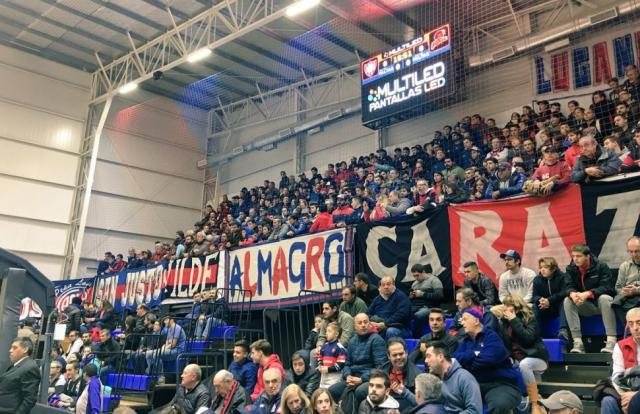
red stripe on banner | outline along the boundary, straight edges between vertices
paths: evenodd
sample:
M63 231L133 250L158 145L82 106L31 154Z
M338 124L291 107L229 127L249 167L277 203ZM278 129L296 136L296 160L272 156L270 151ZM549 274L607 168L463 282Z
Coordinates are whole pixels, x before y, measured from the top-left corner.
M601 42L593 45L594 65L594 83L597 84L605 82L611 78L611 70L609 57L607 43L605 42Z
M553 89L556 91L564 91L569 90L570 81L569 78L569 63L568 52L562 52L562 53L551 55L552 67L552 73Z
M560 267L564 268L571 260L570 251L572 245L585 242L581 202L581 191L578 185L573 184L548 198L525 197L498 201L472 203L450 206L448 211L450 222L452 266L452 274L455 286L462 286L464 279L462 265L468 261L476 261L481 272L490 277L497 283L499 275L505 271L503 260L499 257L502 252L511 249L518 251L522 257L523 266L538 271L538 258L549 256L555 257Z

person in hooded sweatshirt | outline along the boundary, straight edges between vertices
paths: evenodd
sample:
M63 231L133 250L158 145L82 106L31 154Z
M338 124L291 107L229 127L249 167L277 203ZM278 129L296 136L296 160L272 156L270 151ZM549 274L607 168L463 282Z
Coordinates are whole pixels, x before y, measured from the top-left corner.
M281 380L286 378L286 373L282 363L278 355L273 353L272 345L266 339L261 339L251 343L251 355L253 362L259 366L258 370L256 383L252 394L251 395L251 400L254 401L258 398L265 389L265 385L263 381L263 375L266 370L273 368L279 371Z
M473 414L481 414L483 411L480 387L474 376L462 367L459 362L451 358L447 345L444 342L436 341L429 344L426 351L425 362L429 368L429 372L441 378L443 382L442 383L441 393L444 406L447 413Z
M291 356L291 369L287 370L287 383L291 384L295 384L299 386L308 398L319 387L320 381L320 375L318 371L310 367L309 361L306 353L297 351Z
M399 407L399 403L390 395L391 387L391 382L389 376L384 372L377 369L372 369L369 379L368 395L366 399L360 403L358 414L370 414L374 413L389 414L400 414Z

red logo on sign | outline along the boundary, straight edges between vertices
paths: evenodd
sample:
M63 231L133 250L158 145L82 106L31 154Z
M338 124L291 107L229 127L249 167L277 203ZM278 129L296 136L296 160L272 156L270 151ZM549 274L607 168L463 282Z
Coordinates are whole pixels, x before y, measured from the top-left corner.
M378 62L377 57L364 62L362 66L362 70L363 72L364 78L369 78L375 76L378 72Z
M447 25L439 28L433 31L428 34L430 51L434 51L443 47L447 46L450 42L449 26Z

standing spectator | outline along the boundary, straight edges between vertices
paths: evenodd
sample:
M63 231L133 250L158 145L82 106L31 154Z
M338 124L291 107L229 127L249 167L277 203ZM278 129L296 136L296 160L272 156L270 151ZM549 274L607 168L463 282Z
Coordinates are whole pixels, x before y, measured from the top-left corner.
M538 405L539 397L537 382L540 376L548 368L548 352L541 339L540 330L530 305L517 296L509 296L503 302L502 312L496 309L496 316L501 320L502 336L510 353L511 359L515 361L524 380L532 409L532 414L545 414Z
M540 273L535 278L533 282L533 294L532 309L539 324L542 319L552 319L560 316L560 328L559 337L568 341L569 337L568 327L566 321L563 309L563 301L567 295L567 291L565 283L565 274L559 268L556 259L552 257L543 257L538 260Z
M400 414L399 407L399 403L390 395L391 387L390 389L391 383L389 376L380 370L375 369L371 371L368 387L368 395L366 399L359 404L358 414L369 414L373 413L390 414Z
M611 383L620 396L620 401L611 396L605 396L601 402L601 414L634 414L640 412L640 392L629 387L628 381L632 375L632 370L637 371L640 364L638 357L638 347L640 343L640 308L636 307L628 311L626 315L627 326L630 332L630 336L620 341L615 345L612 356L612 368Z
M353 286L349 286L342 289L342 296L343 300L339 307L340 311L348 313L352 317L359 313L366 313L368 309L366 304L361 298L357 297L357 289Z
M422 373L417 376L415 380L415 395L418 406L413 409L409 414L446 414L442 400L442 394L441 390L442 386L442 381L436 375Z
M446 328L444 311L439 308L431 308L429 314L429 322L430 332L424 335L420 339L419 346L414 349L409 358L413 363L418 364L424 363L425 355L427 347L433 342L438 341L444 343L451 355L456 349L458 344L458 340L447 332Z
M533 281L537 274L532 270L521 266L521 255L516 251L511 249L500 255L500 258L504 260L506 271L499 278L499 298L501 303L507 295L518 295L523 298L526 302L531 302L533 293Z
M82 300L80 296L76 296L72 298L71 303L62 311L67 317L67 331L68 335L71 331L76 331L80 330L82 322Z
M607 337L605 346L600 352L613 352L617 339L615 314L611 307L613 299L611 295L614 290L611 272L608 266L592 255L589 247L583 244L577 244L572 247L572 261L566 269L566 282L569 296L564 299L564 309L573 340L573 347L570 352L575 353L585 353L582 336L579 316L602 315Z
M321 347L318 357L318 372L321 374L320 383L321 388L327 388L340 381L341 377L341 371L344 367L347 356L346 349L338 340L340 333L340 328L337 322L329 322L326 327L326 341ZM312 389L308 394L315 390Z
M384 340L376 333L371 332L369 318L365 313L356 315L354 319L355 325L355 334L349 342L347 349L347 361L342 372L342 381L332 385L329 389L332 396L335 401L341 401L343 394L347 391L355 392L354 398L357 405L367 397L367 382L370 376L371 370L382 365L386 362L386 346Z
M485 328L482 323L482 315L473 309L467 309L463 313L461 322L466 332L453 356L457 361L475 377L479 384L483 399L487 405L490 414L501 413L509 413L520 404L522 392L520 385L522 380L519 371L512 367L509 353L499 335L491 329Z
M482 414L482 399L479 385L473 375L463 368L457 360L451 358L447 347L441 342L432 342L427 348L425 362L429 368L429 372L441 378L443 382L442 385L442 399L447 413L475 414Z
M413 206L408 208L406 211L406 214L412 214L421 213L434 207L434 195L429 189L427 181L424 179L420 179L416 181L416 185L417 191L413 195Z
M235 379L246 391L250 395L253 391L256 383L258 367L255 363L248 358L250 350L249 343L245 340L239 340L234 343L233 356L233 362L229 365L229 370L233 375Z
M367 306L371 305L374 299L379 296L379 292L377 287L371 283L369 276L365 273L357 273L354 277L354 286L357 291L357 296L363 300Z
M12 343L9 352L9 356L11 364L6 371L0 374L0 409L0 413L5 414L28 414L36 403L38 396L38 392L41 376L40 371L36 363L31 356L34 348L34 345L29 338L15 338Z
M415 380L420 372L413 362L408 359L407 347L405 341L401 338L391 338L387 344L387 354L389 361L379 368L388 375L391 381L390 394L399 404L399 408L401 412L406 412L417 406L415 391L416 386Z
M417 263L412 266L411 271L415 279L411 287L409 295L412 307L411 311L414 317L414 337L420 337L429 314L429 309L433 307L439 307L444 295L442 282L430 272L431 266Z
M396 336L408 337L409 333L409 325L411 317L411 303L408 297L402 292L396 288L393 277L389 276L384 276L380 282L380 295L374 299L369 308L369 314L372 319L371 326L388 339Z
M75 412L77 414L99 414L103 412L102 407L102 383L98 375L98 371L95 365L89 365L84 368L82 375L86 385L82 393L79 397L76 403Z
M489 179L489 183L486 190L485 198L490 199L498 199L518 194L522 192L525 179L524 175L516 171L512 172L511 165L507 162L501 162L498 165L496 174Z
M114 261L110 264L110 266L108 270L108 273L117 273L127 268L127 263L125 262L122 254L117 254Z
M498 293L495 285L489 277L479 272L478 266L476 262L471 261L463 264L463 271L465 278L463 285L465 288L469 288L475 292L478 297L480 305L487 307L491 307L497 303Z
M617 156L601 147L593 137L588 135L580 138L579 143L581 150L581 155L577 160L572 173L571 178L573 182L584 183L601 178L617 174L620 170L621 162Z
M624 321L628 310L640 306L640 237L634 236L627 241L627 251L629 255L629 259L620 265L615 286L616 294L612 305L617 317L619 323Z
M278 355L273 352L271 343L264 339L260 339L251 344L251 357L254 363L258 365L257 380L250 398L257 403L257 399L265 390L265 383L263 380L264 373L269 370L274 370L279 372L280 383L287 375Z
M333 220L333 216L329 213L326 204L321 204L317 207L320 213L314 220L309 231L310 233L314 233L325 230L332 229L335 227Z

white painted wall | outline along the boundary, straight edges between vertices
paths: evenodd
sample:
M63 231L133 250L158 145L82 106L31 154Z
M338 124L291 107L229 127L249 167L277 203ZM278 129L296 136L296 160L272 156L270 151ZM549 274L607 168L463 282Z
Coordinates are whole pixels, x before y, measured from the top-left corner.
M79 164L79 154L89 95L89 74L0 45L0 190L0 247L11 250L29 260L49 278L55 280L61 277L63 258L71 216L75 182ZM115 100L102 137L78 277L94 272L98 259L106 251L125 254L128 246L152 249L154 240L172 239L176 230L190 228L199 217L202 202L203 172L196 168L196 162L204 157L203 141L206 125L206 112L192 107L140 91L133 96Z

